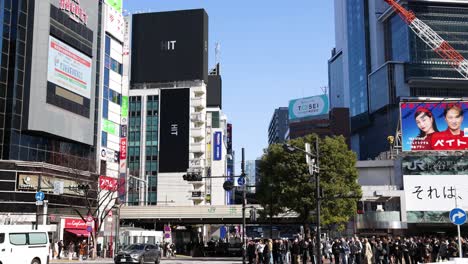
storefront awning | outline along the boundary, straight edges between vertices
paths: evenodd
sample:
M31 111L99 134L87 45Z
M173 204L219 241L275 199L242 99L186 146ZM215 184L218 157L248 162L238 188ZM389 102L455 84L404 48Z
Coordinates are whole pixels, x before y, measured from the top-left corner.
M65 231L72 233L77 236L80 237L87 237L89 236L89 232L83 229L74 229L66 228Z

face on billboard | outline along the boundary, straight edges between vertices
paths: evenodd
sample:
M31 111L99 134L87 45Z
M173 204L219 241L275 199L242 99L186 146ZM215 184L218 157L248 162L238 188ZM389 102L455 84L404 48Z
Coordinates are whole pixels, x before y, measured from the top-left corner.
M91 96L91 83L92 61L89 57L61 41L49 35L48 69L47 80L76 94L80 95L89 99Z
M468 108L468 102L447 102L439 103L419 102L401 103L401 118L403 145L403 151L432 151L463 150L468 150L468 135L465 137L465 131L468 132L468 122L464 118L464 113Z

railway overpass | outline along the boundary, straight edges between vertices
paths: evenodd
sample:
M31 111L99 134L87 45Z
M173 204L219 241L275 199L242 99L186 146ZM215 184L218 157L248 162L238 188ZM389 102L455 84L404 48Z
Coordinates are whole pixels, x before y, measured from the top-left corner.
M134 221L143 224L166 223L177 224L242 224L242 205L215 205L193 206L164 206L124 206L120 208L120 221L129 223ZM272 223L276 225L287 224L300 224L301 222L297 213L286 213L272 218ZM248 224L253 224L250 220L250 207L256 207L257 211L263 209L258 205L248 205L245 214L246 220ZM255 224L265 224L270 223L270 219L261 219L258 217Z

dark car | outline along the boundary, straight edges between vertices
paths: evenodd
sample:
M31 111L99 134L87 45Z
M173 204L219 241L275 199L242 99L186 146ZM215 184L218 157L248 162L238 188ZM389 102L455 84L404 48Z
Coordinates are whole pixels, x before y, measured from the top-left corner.
M136 243L128 246L121 251L114 257L115 264L132 263L152 263L159 264L161 259L161 252L158 245L150 244Z

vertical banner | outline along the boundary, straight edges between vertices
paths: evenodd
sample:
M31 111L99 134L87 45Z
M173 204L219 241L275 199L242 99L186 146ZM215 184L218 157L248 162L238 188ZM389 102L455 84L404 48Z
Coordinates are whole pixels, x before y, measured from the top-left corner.
M221 160L222 158L222 132L219 131L214 133L213 156L213 160Z
M184 88L182 89L165 89L161 90L160 103L160 116L159 163L159 172L186 172L189 165L189 145L190 113L190 88Z
M120 141L120 158L121 160L125 160L126 158L127 143L127 139L125 138L121 138Z

